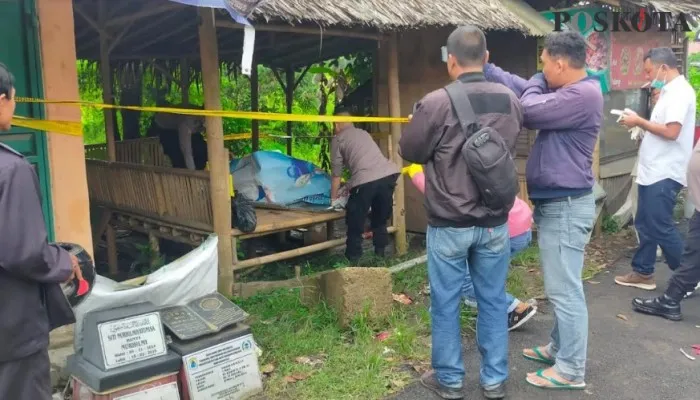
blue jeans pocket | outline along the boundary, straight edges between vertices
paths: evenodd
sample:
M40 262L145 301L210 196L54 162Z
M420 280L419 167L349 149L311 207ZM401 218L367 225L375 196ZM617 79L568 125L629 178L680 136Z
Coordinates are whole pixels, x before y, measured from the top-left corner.
M473 228L453 228L441 227L439 228L429 227L429 241L428 245L429 249L433 251L442 257L449 259L467 256L470 242L473 234Z
M500 226L492 228L485 228L483 233L484 237L484 246L490 251L494 253L499 254L503 252L507 249L509 250L510 244L507 224L505 224Z

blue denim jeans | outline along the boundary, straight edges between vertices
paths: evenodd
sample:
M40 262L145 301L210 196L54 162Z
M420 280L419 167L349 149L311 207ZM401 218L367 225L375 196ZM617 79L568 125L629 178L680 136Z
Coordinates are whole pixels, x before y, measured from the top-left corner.
M672 179L666 179L648 186L638 185L638 207L634 222L639 236L639 246L632 260L633 270L644 275L653 275L656 261L656 253L657 245L660 246L667 263L673 271L680 266L683 247L682 239L673 219L673 213L679 191L683 186Z
M530 244L532 239L532 231L528 231L524 233L510 238L510 258L527 248ZM476 307L476 301L473 283L468 271L467 269L467 274L463 288L465 300L466 304L472 307ZM510 313L515 310L520 303L520 301L506 291L506 295L508 306L507 312Z
M462 386L465 371L462 354L462 344L460 318L460 306L464 295L463 286L468 273L472 278L478 311L476 340L482 359L480 378L482 386L489 388L506 380L508 376L508 342L507 303L505 287L509 261L509 241L507 224L492 228L441 228L429 226L427 233L428 272L431 289L432 348L432 366L440 383L446 386L458 388Z
M539 201L535 200L534 218L538 231L538 242L546 296L553 306L555 319L548 351L556 359L555 370L564 378L578 383L584 380L587 351L588 327L588 315L582 280L585 247L588 243L595 219L595 203L593 193L581 197Z

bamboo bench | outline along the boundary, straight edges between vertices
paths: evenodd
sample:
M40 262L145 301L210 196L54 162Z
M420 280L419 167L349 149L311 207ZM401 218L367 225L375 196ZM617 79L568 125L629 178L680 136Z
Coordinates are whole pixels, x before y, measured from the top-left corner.
M152 238L160 238L197 246L213 231L213 215L210 199L209 176L207 172L119 162L111 162L89 159L87 163L87 175L90 203L107 211L105 220L101 220L96 232L100 237L107 225L117 225L148 234ZM255 232L245 233L233 228L230 235L236 250L236 240L252 238L335 221L344 218L344 212L314 212L256 207L257 225ZM332 229L328 229L329 239L320 243L266 256L238 261L234 250L234 271L329 249L344 244L345 239L332 239Z

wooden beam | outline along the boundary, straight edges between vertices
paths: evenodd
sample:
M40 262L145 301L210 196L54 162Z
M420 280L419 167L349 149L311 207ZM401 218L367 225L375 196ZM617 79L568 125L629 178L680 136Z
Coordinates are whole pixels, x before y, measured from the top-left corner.
M228 155L224 146L222 117L207 117L205 121L206 126L209 163L211 201L213 214L214 230L218 237L218 264L219 269L218 284L219 292L226 296L231 296L233 288L233 256L234 246L231 234L231 199L229 195L229 170ZM214 9L198 8L200 20L199 31L202 75L205 109L218 110L222 109L220 94L220 79L218 49Z
M111 41L108 52L111 53L114 48L118 45L123 38L126 33L130 31L131 28L136 21L137 20L133 20L121 30L121 32Z
M307 27L298 27L289 25L255 24L255 30L261 32L275 32L292 33L325 36L336 36L340 37L364 39L368 40L383 41L388 40L385 35L377 33L361 32L350 30L313 28ZM235 29L243 29L244 26L235 22L227 20L216 20L216 27Z
M152 37L148 40L144 41L140 41L134 46L129 49L130 53L134 54L141 50L172 37L184 31L192 28L192 26L187 24L183 24L172 30L166 31L159 35ZM182 44L185 40L178 40ZM195 37L191 37L186 40L192 39Z
M285 82L280 75L278 70L275 68L273 68L271 69L275 78L280 85L283 90L283 91L286 95L287 89L287 87Z
M390 117L401 117L399 83L399 71L398 38L397 33L393 32L388 43L388 59L387 68L389 104L389 113ZM407 242L405 220L405 206L404 179L399 177L396 188L394 197L393 218L393 224L396 228L395 241L396 253L401 256L407 252ZM401 124L397 122L391 124L390 130L391 136L391 153L393 162L396 163L400 170L403 166L403 162L399 154L399 142L401 134Z
M306 75L311 67L311 65L310 65L303 69L303 70L299 77L296 80L294 84L293 90L296 90L298 86Z
M259 111L259 84L258 65L256 59L253 60L252 70L250 78L251 88L251 111ZM252 151L254 152L259 150L259 121L255 119L251 121L252 145Z
M95 21L91 16L78 5L74 5L74 8L78 15L80 15L96 32L100 34L100 36L104 35L108 38L112 38L99 22ZM102 10L102 7L107 7L102 4L101 0L98 6L98 13L102 13L106 12ZM102 20L102 18L106 18L105 14L98 16L98 20Z
M287 113L292 114L294 94L295 84L295 71L290 67L286 67L286 80L285 89L286 105ZM287 121L286 127L287 139L287 153L290 157L292 155L293 147L292 128L292 121Z
M149 7L141 11L129 14L119 17L111 18L104 26L109 27L113 27L128 23L134 20L137 20L171 11L179 11L184 9L187 6L169 2L155 7ZM111 0L111 4L118 3Z
M100 47L100 68L102 81L103 97L103 104L114 104L113 95L112 74L109 53L109 37L103 29L99 31ZM104 109L105 130L108 158L109 161L116 161L116 155L114 123L114 112L110 109ZM98 17L101 24L106 17L106 0L100 0L98 4Z

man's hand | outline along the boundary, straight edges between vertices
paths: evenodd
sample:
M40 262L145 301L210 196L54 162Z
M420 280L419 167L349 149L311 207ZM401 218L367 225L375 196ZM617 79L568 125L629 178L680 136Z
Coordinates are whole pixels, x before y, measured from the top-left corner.
M411 121L413 116L414 115L410 114L408 116L408 120Z
M633 128L639 126L641 119L638 114L634 112L629 110L625 110L624 114L620 117L620 123L628 128Z
M76 278L80 280L84 279L83 276L82 271L80 267L79 262L76 256L72 254L70 254L70 256L72 264L72 270L71 274L69 278L66 282L70 282Z

